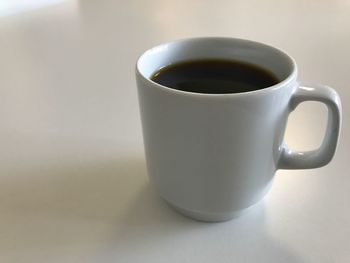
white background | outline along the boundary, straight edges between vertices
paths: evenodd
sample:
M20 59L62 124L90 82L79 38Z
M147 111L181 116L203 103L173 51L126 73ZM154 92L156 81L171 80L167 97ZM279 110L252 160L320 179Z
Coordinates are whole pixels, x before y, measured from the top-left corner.
M1 0L0 7L0 262L129 262L189 262L330 262L343 263L350 262L350 213L349 209L350 189L349 155L350 143L349 105L350 101L350 4L349 0L293 1L189 1L137 1ZM146 49L160 43L180 38L197 36L223 36L244 38L264 42L282 49L294 57L298 63L301 80L330 85L338 91L342 99L344 120L341 139L335 159L326 167L314 170L278 171L273 188L264 201L246 215L233 221L217 224L199 223L177 214L159 199L149 184L146 174L134 73L134 64L138 56ZM297 150L317 148L323 137L327 111L323 105L309 102L303 104L291 115L286 136L287 142Z

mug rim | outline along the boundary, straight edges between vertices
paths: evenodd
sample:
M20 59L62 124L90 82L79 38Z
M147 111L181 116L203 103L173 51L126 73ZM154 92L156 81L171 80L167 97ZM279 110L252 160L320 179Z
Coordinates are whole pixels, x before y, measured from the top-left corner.
M184 38L176 40L163 43L152 47L143 52L138 58L135 67L136 74L145 82L155 87L164 91L179 95L192 96L217 97L223 97L242 96L259 93L259 94L281 89L289 84L295 80L297 75L297 65L294 59L284 51L280 49L264 43L246 39L227 37L195 37L191 38ZM233 93L205 93L186 91L175 89L158 83L145 76L140 69L140 62L143 57L153 50L160 49L165 46L170 45L189 42L194 41L202 41L200 40L223 41L237 41L244 42L266 48L271 49L279 53L284 56L288 59L291 66L291 71L286 78L279 82L274 85L261 89L243 92Z

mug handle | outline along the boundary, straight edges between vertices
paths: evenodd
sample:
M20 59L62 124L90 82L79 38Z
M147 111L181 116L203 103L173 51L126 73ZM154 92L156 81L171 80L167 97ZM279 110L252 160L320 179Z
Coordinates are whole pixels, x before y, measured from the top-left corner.
M340 98L335 90L329 87L322 85L310 85L304 86L302 85L297 87L291 98L289 105L289 113L293 111L302 101L316 101L324 103L328 109L328 121L324 138L322 144L318 149L310 151L305 151L301 152L292 150L283 142L280 148L281 150L281 154L278 165L278 169L308 169L322 167L330 162L334 155L339 137L342 118Z

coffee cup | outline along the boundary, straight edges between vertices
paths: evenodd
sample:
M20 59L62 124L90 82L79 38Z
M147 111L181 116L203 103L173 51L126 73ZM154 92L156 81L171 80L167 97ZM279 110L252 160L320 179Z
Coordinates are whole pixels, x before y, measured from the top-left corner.
M277 169L308 169L321 167L330 162L335 153L339 136L342 116L340 99L335 90L324 85L307 85L297 80L297 65L293 58L278 49L261 43L242 39L207 37L181 40L160 45L150 49L139 57L136 67L136 76L147 167L150 180L161 197L179 212L194 219L206 221L225 221L241 215L264 197L271 187ZM256 65L274 73L279 79L277 84L253 91L233 93L214 94L179 90L159 84L151 79L153 73L171 64L202 59L221 59L239 61ZM295 151L284 142L284 135L289 114L303 101L317 101L325 104L328 110L328 120L325 135L320 147L310 151Z

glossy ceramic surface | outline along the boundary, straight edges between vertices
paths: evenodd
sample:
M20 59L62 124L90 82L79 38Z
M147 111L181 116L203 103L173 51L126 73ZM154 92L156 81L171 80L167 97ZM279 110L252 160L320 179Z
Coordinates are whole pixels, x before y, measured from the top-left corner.
M327 164L333 157L338 139L341 120L340 100L334 90L324 87L305 88L300 86L296 79L297 73L296 65L292 58L279 50L260 43L240 39L218 38L198 38L177 41L152 48L143 54L137 62L136 71L145 147L149 176L161 196L184 214L199 220L212 221L220 221L229 219L238 215L244 210L261 200L270 188L274 177L275 171L280 168L288 169L315 168ZM232 94L205 94L179 91L159 85L149 79L153 72L164 66L181 61L202 58L223 58L243 61L261 66L275 73L281 81L278 85L256 91ZM329 116L327 132L321 148L311 152L293 152L284 144L283 139L289 113L301 102L307 100L323 101L329 108Z

